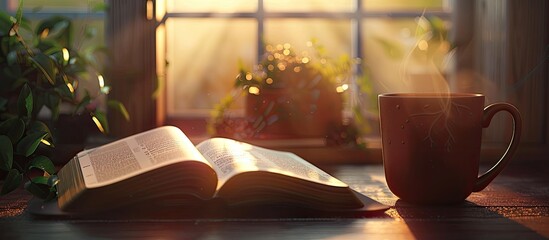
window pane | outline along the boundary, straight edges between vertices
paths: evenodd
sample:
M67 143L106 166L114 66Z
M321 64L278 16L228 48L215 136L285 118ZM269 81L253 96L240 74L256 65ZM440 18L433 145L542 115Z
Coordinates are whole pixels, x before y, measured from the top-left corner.
M83 12L91 10L94 6L100 3L104 2L104 0L88 0L84 1L62 0L24 0L24 9L28 11L56 11L54 12L72 11ZM18 7L19 0L8 0L8 7L9 11L16 11Z
M257 0L233 0L229 1L211 0L168 0L167 5L168 12L252 12L257 10Z
M448 61L448 53L450 45L443 36L447 26L445 22L431 23L424 18L402 19L397 20L383 19L369 19L363 22L364 43L363 41L364 60L370 68L371 78L374 82L377 89L383 92L418 92L447 90L447 85L444 76L449 66ZM444 29L437 29L441 35L433 34L432 30L441 23Z
M354 0L340 0L336 1L330 0L301 0L297 1L293 0L264 0L264 7L266 11L270 11L277 12L275 11L294 12L304 12L311 11L330 12L353 11L353 4Z
M343 54L351 55L351 20L335 20L313 19L275 19L275 20L265 20L265 32L266 42L272 44L280 44L289 43L297 50L302 51L307 50L306 44L313 39L318 40L319 44L326 47L328 55L335 58Z
M369 11L399 11L412 10L416 11L429 10L442 10L445 6L447 1L443 0L416 0L412 1L408 0L363 0L363 9Z
M242 60L246 66L252 66L257 54L257 24L255 20L243 19L168 19L166 23L167 37L167 50L166 57L169 64L167 70L167 115L190 114L197 113L207 117L209 112L226 94L230 93L236 76L238 72L238 61Z

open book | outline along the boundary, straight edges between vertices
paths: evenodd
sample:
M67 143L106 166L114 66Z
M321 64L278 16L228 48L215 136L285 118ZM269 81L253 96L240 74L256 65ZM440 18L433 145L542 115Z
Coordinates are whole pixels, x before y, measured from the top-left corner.
M225 138L214 138L206 140L194 146L184 133L175 127L165 126L128 137L100 147L80 152L58 172L60 181L58 185L58 205L61 210L67 212L87 212L102 211L136 203L145 203L150 207L189 206L198 206L206 201L216 200L231 208L254 206L287 206L323 210L329 209L342 210L364 209L364 197L352 190L349 186L306 161L293 153L271 150ZM386 207L370 199L373 210L379 210Z

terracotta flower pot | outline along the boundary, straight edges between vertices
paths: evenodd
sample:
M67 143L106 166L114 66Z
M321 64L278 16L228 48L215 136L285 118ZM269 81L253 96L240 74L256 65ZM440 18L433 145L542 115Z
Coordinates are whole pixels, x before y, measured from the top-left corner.
M246 100L246 117L251 124L256 134L256 138L285 138L308 137L322 137L326 136L331 128L342 124L342 96L331 88L322 86L306 89L285 88L275 89L262 89L258 95L248 94Z

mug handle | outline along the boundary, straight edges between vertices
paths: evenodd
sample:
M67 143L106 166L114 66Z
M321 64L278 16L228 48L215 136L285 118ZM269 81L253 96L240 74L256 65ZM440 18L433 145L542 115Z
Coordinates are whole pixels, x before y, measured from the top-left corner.
M477 180L474 187L473 186L473 191L476 192L483 190L504 168L507 164L517 149L521 134L522 122L521 116L517 108L511 104L505 103L494 103L484 108L482 125L483 129L488 127L494 115L498 112L502 111L506 111L510 113L513 119L513 131L511 139L506 151L497 163L490 169L485 173L480 176Z

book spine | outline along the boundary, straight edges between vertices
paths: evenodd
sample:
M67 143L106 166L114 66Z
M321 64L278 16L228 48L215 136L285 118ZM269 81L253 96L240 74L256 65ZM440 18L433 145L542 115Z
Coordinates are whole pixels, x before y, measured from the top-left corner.
M67 163L58 173L59 180L65 183L63 184L58 184L58 204L61 210L69 210L73 208L73 204L75 201L86 189L82 172L79 161L78 156L75 156L72 160Z

